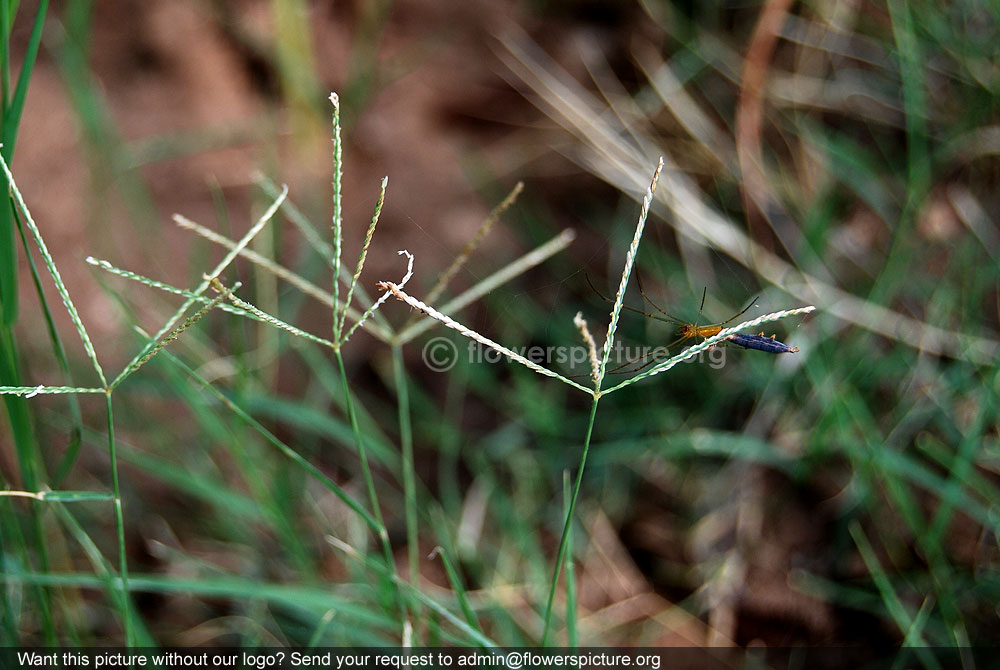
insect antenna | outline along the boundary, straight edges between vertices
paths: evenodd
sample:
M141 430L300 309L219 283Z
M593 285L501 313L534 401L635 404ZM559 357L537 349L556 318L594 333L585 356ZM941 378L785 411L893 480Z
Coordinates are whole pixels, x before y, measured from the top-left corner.
M684 322L658 309L666 318L658 316L642 310L623 304L623 308L636 313L641 314L649 318L672 324L683 324ZM590 287L597 295L608 303L615 304L615 301L602 294L594 285L588 274L585 272L585 277Z
M760 296L758 295L741 311L725 321L724 321L717 325L721 326L727 324L738 318L744 314L755 305ZM704 296L703 298L703 304L704 302Z

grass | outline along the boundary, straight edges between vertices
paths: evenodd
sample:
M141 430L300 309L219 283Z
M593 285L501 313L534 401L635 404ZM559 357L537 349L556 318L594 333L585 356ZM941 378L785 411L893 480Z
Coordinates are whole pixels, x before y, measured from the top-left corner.
M201 237L196 273L192 289L161 280L157 265L132 256L93 261L96 279L136 332L121 334L132 362L112 367L80 317L72 318L74 343L63 345L52 311L68 310L86 286L65 286L44 243L50 222L34 222L15 194L0 253L29 259L38 299L16 306L9 272L0 279L2 379L11 449L0 516L5 586L0 629L4 643L257 644L530 644L889 643L912 647L981 644L995 633L997 493L997 258L995 158L987 142L998 120L996 13L979 4L893 3L832 18L812 4L785 10L780 35L726 28L741 10L648 2L643 24L669 38L659 46L636 40L624 84L621 65L589 61L591 82L573 79L523 34L505 33L497 54L565 136L553 138L593 180L574 174L573 202L545 203L530 179L515 188L442 269L425 267L417 251L408 281L366 273L366 260L398 251L379 232L383 203L409 197L382 181L367 225L344 224L340 113L334 115L332 233L309 220L309 194L289 193L263 177L255 186L260 205L246 235L177 216L177 224ZM634 274L672 312L694 314L703 285L710 285L706 317L729 314L757 292L767 313L736 327L751 328L815 303L816 313L780 324L801 353L780 358L712 346L724 333L630 378L609 375L616 343L663 343L670 333L621 309L640 304L628 286ZM53 45L86 136L107 170L128 174L118 185L137 221L148 204L144 186L85 66L90 21L85 3L71 3L66 41ZM303 140L318 126L316 84L309 46L297 38L282 46L282 91ZM16 327L18 313L37 301L50 335L55 383L42 383L20 349L37 338ZM375 46L387 15L370 16L345 100L367 101L380 84ZM420 346L440 338L464 354L470 344L521 364L486 365L462 356L443 374L419 364ZM577 344L587 360L571 369L519 354L521 344ZM603 306L582 281L582 266L618 285L603 344L594 336ZM4 81L4 153L13 148L30 56L15 87ZM488 233L502 223L528 253L504 261ZM560 233L545 209L578 212L581 230ZM287 3L280 28L294 36L297 3ZM687 363L724 352L722 368ZM287 261L294 236L304 241L302 257ZM597 179L626 195L613 204ZM48 285L56 286L60 306L45 302ZM764 80L756 97L739 85Z

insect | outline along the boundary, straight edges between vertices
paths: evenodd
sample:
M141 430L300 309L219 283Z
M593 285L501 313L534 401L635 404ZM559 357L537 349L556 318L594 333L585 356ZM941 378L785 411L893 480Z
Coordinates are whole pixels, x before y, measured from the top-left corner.
M735 333L728 336L726 340L738 346L748 349L752 349L776 354L785 353L798 353L799 347L791 347L781 342L776 340L775 336L766 337L762 331L759 335L751 335L740 333Z
M650 318L679 326L678 338L667 346L671 348L689 339L699 338L706 339L720 333L724 326L746 313L757 302L757 296L741 311L723 322L702 326L684 321L662 310L645 292L637 275L637 281L641 295L662 317L626 305L622 307ZM768 337L762 332L758 335L751 335L740 333L732 333L725 338L727 342L740 347L774 354L799 352L798 347L792 347L776 340L775 336ZM588 276L585 275L592 290L607 302L615 303L596 289ZM699 315L703 309L707 291L707 286L702 297Z

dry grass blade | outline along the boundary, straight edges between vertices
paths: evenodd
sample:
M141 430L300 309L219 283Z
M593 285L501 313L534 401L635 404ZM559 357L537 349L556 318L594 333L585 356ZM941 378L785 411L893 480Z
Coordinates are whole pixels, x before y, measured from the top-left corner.
M860 298L836 286L828 279L804 273L748 237L744 231L710 206L692 180L680 171L665 150L664 183L652 208L665 208L664 219L682 235L695 243L725 253L786 293L807 303L822 304L826 313L917 349L936 355L945 355L985 365L992 364L1000 352L1000 342L940 328ZM534 91L553 120L582 141L584 149L572 158L622 192L634 193L646 183L645 166L647 159L638 148L622 145L623 129L611 127L596 101L524 36L501 40L507 52L500 54L506 65ZM656 147L656 141L649 137L646 146Z

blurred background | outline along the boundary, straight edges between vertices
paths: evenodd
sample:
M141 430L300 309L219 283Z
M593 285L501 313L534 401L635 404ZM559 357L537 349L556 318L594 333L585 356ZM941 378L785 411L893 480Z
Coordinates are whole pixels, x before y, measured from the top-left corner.
M766 332L802 351L779 357L727 347L721 365L686 364L602 400L573 528L571 590L557 589L555 641L595 645L966 645L993 641L998 633L998 362L1000 313L1000 10L994 2L741 2L622 1L386 2L68 0L60 3L6 2L3 151L107 371L114 376L143 346L133 327L156 332L182 300L94 269L83 260L90 255L178 287L193 288L224 252L170 220L175 212L237 240L273 200L261 178L289 186L289 202L326 237L332 220L331 91L339 92L342 110L345 264L353 270L385 174L388 190L360 284L368 293L405 272L398 248L416 255L410 293L423 298L518 181L525 189L459 270L439 305L570 228L574 242L452 316L508 347L578 345L573 316L580 310L601 343L609 307L587 284L613 297L645 189L660 155L666 164L634 271L657 306L687 321L722 322L760 296L747 317L814 303L816 314L779 322ZM6 498L0 506L6 590L1 634L6 643L122 643L127 615L137 642L168 645L342 644L469 643L478 640L426 601L412 600L406 632L374 538L351 510L192 379L205 380L358 500L368 501L336 365L325 350L231 315L212 313L113 393L125 535L119 539L109 502L47 503ZM489 639L505 645L537 644L564 513L564 475L576 476L590 404L586 395L512 364L469 360L467 340L438 326L402 347L416 476L416 504L404 495L399 400L391 348L362 331L342 351L397 569L431 601ZM0 440L3 483L11 490L111 491L106 409L99 395L7 399ZM5 385L99 385L37 254L33 257L67 363L61 365L14 220L6 214L2 294ZM242 259L225 278L242 280L241 297L310 332L329 333L330 310ZM285 207L252 247L326 288L330 263L299 233ZM626 312L618 331L626 346L659 346L675 339L671 325ZM428 369L422 347L445 336L463 353L447 372ZM109 585L123 545L134 595L128 616ZM381 313L395 327L412 319L407 306L392 302ZM656 313L632 283L625 304ZM417 547L408 539L405 516L419 510ZM30 81L20 114L16 82ZM570 376L588 371L540 360Z

